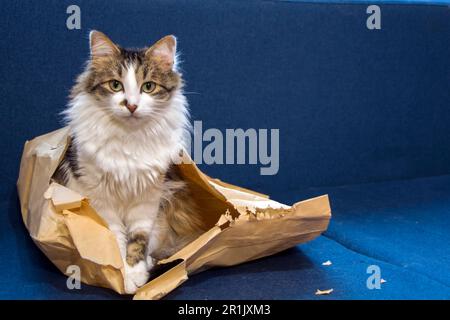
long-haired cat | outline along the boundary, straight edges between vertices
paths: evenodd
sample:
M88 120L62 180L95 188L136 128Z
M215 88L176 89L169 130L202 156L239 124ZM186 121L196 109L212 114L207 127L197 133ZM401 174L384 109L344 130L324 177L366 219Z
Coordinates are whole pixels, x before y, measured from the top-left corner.
M156 259L172 254L200 233L202 225L186 186L177 176L173 164L183 147L189 127L187 103L182 91L182 78L176 67L176 39L172 36L166 36L148 48L138 50L121 48L101 32L91 31L90 36L90 58L84 71L78 78L71 92L70 103L64 114L70 128L71 142L64 159L55 173L55 180L89 198L91 204L109 225L109 229L115 234L124 264L125 291L132 294L148 280L150 271Z

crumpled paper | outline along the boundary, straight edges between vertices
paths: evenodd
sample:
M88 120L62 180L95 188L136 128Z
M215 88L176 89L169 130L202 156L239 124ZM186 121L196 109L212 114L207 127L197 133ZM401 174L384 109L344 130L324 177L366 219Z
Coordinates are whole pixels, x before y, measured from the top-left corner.
M331 211L327 194L288 206L271 200L265 195L229 184L209 177L200 171L188 156L184 155L184 160L182 164L177 165L178 172L191 189L194 200L201 209L202 218L209 227L208 231L169 258L159 261L155 275L135 293L134 299L160 299L188 279L189 275L203 271L211 267L235 265L270 255L302 243L312 240L327 229L331 215ZM52 181L51 177L63 158L69 142L68 128L64 127L26 142L21 161L19 178L17 184L23 221L33 240L49 259L64 273L68 275L67 268L72 265L77 265L81 272L81 281L86 284L109 288L124 295L123 264L115 238L105 222L89 204L89 199L67 188Z

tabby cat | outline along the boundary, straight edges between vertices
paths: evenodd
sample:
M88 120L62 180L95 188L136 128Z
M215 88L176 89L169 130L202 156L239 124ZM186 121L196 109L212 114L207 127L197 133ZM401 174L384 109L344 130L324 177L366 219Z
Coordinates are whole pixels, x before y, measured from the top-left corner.
M64 158L54 176L55 180L89 198L91 204L104 219L115 236L123 259L124 269L125 291L131 294L148 281L150 272L156 260L172 254L198 235L204 228L189 193L189 189L178 176L174 164L184 146L189 133L189 118L186 99L183 93L183 81L177 68L176 40L175 36L166 36L148 48L140 49L125 49L114 43L103 33L93 30L90 34L90 56L85 69L78 78L71 92L69 106L63 113L70 129L71 142Z

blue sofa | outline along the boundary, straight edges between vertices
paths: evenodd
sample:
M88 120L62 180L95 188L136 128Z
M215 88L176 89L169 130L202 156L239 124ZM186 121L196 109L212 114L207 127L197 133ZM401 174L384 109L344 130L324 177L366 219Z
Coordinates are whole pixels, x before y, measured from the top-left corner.
M66 104L68 92L88 55L88 30L99 29L123 46L141 46L150 44L166 34L177 34L193 121L202 120L204 128L280 128L279 172L275 175L262 176L257 165L199 165L210 176L268 194L274 199L287 204L325 193L330 194L333 216L328 231L314 241L266 258L233 267L209 270L194 276L165 299L450 299L450 11L448 2L370 2L381 7L381 30L369 30L366 26L368 3L318 3L295 1L180 0L174 1L75 1L81 10L81 30L66 29L67 9L74 1L53 1L8 2L2 4L3 17L0 23L1 52L0 167L0 299L128 299L109 290L83 285L81 290L67 290L66 279L34 245L22 223L15 184L23 145L26 140L62 126L60 112ZM384 281L379 289L367 287L370 266L378 266ZM332 289L331 295L315 295L316 290ZM333 264L321 265L328 260Z

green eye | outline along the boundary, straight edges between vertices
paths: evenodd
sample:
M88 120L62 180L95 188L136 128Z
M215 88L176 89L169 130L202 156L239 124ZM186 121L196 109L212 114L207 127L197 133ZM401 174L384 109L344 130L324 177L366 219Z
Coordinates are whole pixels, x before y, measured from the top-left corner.
M153 82L147 82L142 85L142 91L147 93L151 93L155 90L156 86L157 85Z
M109 81L109 86L112 91L117 92L121 91L123 88L121 82L120 82L116 80L113 80Z

